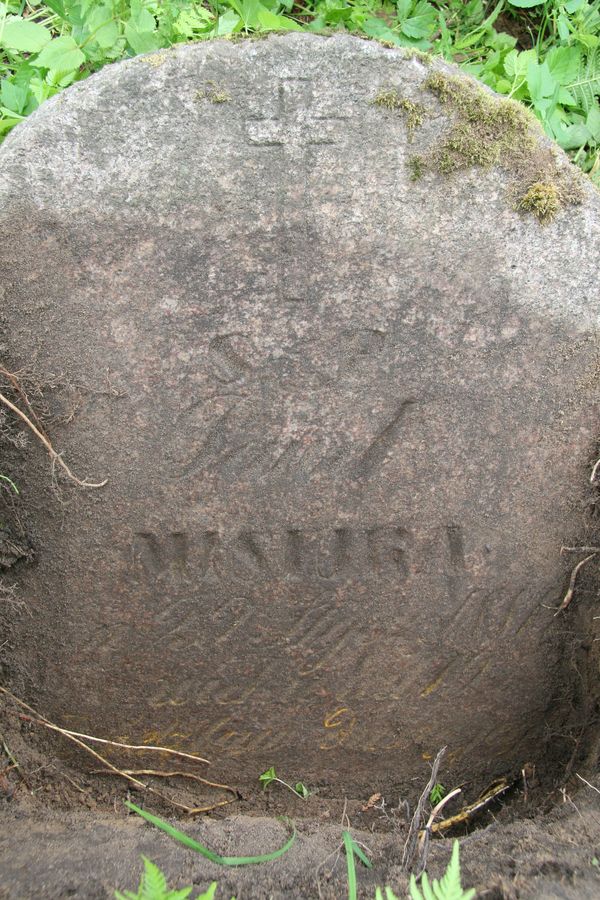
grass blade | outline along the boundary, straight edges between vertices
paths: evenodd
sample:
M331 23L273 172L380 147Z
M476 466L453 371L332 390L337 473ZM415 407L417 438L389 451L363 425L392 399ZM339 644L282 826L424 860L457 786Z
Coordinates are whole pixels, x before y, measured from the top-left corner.
M372 868L372 864L363 852L360 847L356 844L348 831L343 831L343 841L346 855L347 863L348 891L348 900L356 900L357 896L357 889L356 872L354 856L355 854L367 868Z
M19 491L15 483L7 476L0 474L0 480L1 480L9 484L16 494L19 495Z
M344 830L343 835L343 841L346 855L347 867L348 889L348 900L356 900L357 894L356 872L355 867L353 842L350 833Z
M158 817L138 807L130 801L126 801L125 805L147 821L160 829L183 845L193 850L216 864L227 866L236 866L258 864L275 860L287 852L295 841L296 833L295 829L286 843L278 849L270 853L262 855L245 857L227 857L219 855Z

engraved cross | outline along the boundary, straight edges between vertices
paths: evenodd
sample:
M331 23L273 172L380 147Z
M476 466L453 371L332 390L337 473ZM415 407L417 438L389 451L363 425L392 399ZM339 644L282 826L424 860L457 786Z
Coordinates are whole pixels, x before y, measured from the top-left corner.
M279 245L285 248L285 253L278 254L278 271L279 293L284 301L306 301L315 298L319 267L315 254L317 228L315 224L315 212L316 208L314 170L310 167L308 150L315 146L336 144L338 139L336 127L346 116L320 114L315 108L312 80L308 78L281 78L278 85L277 108L275 116L259 116L247 119L245 125L246 140L250 145L281 150L280 161L284 171L275 180L279 185L276 201L276 215Z
M318 116L313 111L312 82L307 78L287 78L280 81L278 92L278 115L273 118L253 118L246 121L246 131L249 143L264 146L280 146L288 158L298 160L304 158L306 146L335 143L335 124L344 117L336 116Z

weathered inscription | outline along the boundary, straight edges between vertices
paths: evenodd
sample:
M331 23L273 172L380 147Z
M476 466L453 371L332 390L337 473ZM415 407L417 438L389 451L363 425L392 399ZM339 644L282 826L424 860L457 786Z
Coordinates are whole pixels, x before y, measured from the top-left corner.
M232 534L225 534L213 529L195 533L176 532L161 534L145 531L136 532L133 539L133 556L141 572L153 578L164 573L184 572L188 568L199 578L215 578L265 576L333 580L346 578L359 571L405 577L408 570L408 555L413 544L413 535L401 525L383 525L365 529L339 527L312 529L291 528L283 530L242 529Z

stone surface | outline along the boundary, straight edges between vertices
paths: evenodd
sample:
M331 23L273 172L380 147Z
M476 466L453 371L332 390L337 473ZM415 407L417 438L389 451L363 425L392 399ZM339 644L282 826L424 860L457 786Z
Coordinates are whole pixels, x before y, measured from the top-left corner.
M569 662L561 618L553 617L573 563L559 548L579 534L586 481L597 438L599 205L592 192L546 227L511 210L505 174L473 170L447 180L432 174L413 184L406 164L409 154L433 142L446 126L445 114L422 87L428 67L368 41L296 35L251 42L198 44L112 66L47 103L7 139L0 153L1 248L3 356L12 370L27 368L46 388L53 440L77 474L110 479L101 491L62 488L62 505L52 491L48 460L36 444L24 454L3 445L2 469L20 479L21 500L4 518L23 525L35 555L10 568L30 616L14 607L4 650L13 687L52 719L103 736L175 745L207 754L229 778L252 781L265 767L350 792L423 775L423 760L445 743L457 774L472 777L519 767L540 752L545 716L568 691ZM429 116L412 143L402 116L372 103L379 90L389 85L428 108Z

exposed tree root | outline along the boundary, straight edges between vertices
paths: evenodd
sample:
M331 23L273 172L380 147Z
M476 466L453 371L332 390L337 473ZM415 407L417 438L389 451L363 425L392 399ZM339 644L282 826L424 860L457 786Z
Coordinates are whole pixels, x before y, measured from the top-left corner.
M26 408L27 414L0 392L0 403L20 418L33 433L46 449L54 465L58 464L66 474L69 479L81 487L88 488L101 488L107 484L108 478L98 483L80 479L73 473L63 459L61 454L56 451L45 432L41 423L31 406L26 394L15 374L0 366L0 374L8 380Z
M578 572L584 565L597 555L598 550L595 550L578 563L573 569L571 573L568 589L560 605L555 613L555 617L562 611L566 609L572 601Z
M0 687L0 692L17 705L31 713L27 716L21 714L21 718L42 726L60 734L68 740L74 743L101 763L103 772L123 778L133 785L158 797L163 801L191 815L205 812L230 803L238 798L238 792L230 786L212 782L190 773L176 772L162 772L154 770L126 770L118 768L80 738L130 750L167 753L193 760L197 762L208 763L205 759L168 748L158 746L130 745L98 738L70 731L54 724L4 687ZM225 790L234 795L232 799L217 802L205 807L190 806L177 801L136 777L137 774L161 777L172 777L176 776L186 777L210 786Z

